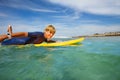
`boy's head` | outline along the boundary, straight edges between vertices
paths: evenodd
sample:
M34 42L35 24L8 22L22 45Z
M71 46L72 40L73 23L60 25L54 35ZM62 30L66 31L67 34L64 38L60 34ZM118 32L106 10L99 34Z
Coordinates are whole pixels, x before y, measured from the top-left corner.
M44 33L45 38L49 39L52 38L52 37L55 33L56 31L54 26L53 25L49 25L45 28Z

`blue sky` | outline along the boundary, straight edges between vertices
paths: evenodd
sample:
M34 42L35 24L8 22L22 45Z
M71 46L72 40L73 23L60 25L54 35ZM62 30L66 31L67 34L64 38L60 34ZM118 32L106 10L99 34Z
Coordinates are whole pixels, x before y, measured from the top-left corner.
M13 26L13 30L14 32L23 31L31 32L32 31L43 31L43 30L47 25L52 24L56 27L57 33L56 31L55 37L66 36L75 36L92 34L97 33L111 32L116 31L120 31L120 0L0 0L0 34L6 33L7 26L9 25L9 24Z

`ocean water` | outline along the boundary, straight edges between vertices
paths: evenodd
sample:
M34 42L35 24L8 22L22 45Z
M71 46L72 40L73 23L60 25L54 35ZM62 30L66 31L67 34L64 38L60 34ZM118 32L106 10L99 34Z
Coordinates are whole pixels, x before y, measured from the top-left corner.
M77 45L73 46L55 47L35 47L31 45L21 48L16 46L0 46L0 80L120 80L120 37L95 37L91 38L85 38L85 40Z

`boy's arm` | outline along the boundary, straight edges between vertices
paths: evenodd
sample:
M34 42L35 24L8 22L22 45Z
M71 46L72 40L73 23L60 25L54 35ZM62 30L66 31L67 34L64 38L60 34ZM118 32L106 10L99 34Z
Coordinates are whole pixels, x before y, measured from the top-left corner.
M55 43L57 41L52 40L48 40L45 42L50 43Z

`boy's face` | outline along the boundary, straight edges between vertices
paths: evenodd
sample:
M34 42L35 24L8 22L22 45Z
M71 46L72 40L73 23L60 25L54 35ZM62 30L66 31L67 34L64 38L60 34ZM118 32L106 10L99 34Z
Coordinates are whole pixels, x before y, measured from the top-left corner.
M45 31L44 33L44 37L47 39L49 39L53 37L54 33L48 30L49 31Z

